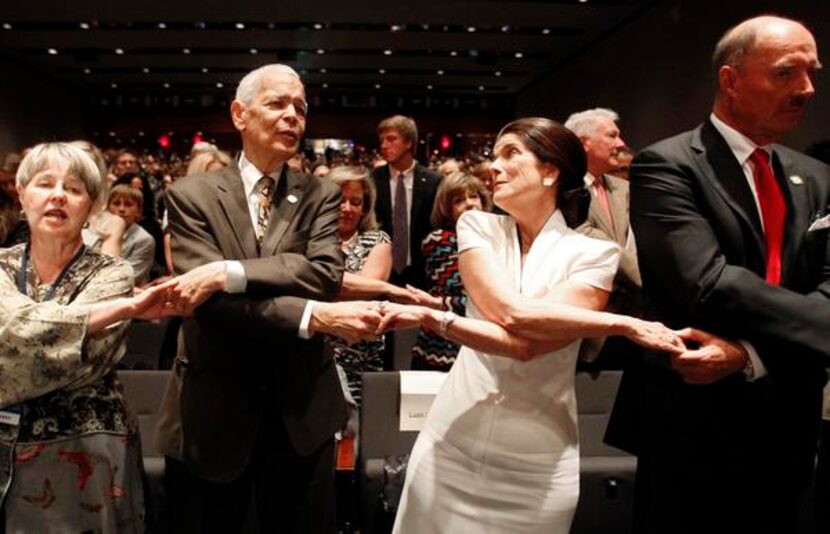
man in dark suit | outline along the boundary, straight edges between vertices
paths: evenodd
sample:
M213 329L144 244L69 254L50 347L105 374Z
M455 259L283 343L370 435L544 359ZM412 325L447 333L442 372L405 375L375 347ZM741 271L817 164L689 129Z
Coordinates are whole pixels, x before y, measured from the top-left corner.
M795 126L814 91L812 80L819 65L814 38L802 24L786 19L765 16L747 20L727 32L718 44L713 58L717 87L713 112L703 126L648 147L634 159L631 182L631 214L649 314L669 325L694 327L683 332L689 349L666 362L657 356L646 357L647 363L626 372L606 438L609 443L629 449L639 457L635 495L635 531L652 533L717 532L794 532L799 501L812 476L820 418L821 396L830 349L830 259L827 227L830 202L830 167L776 143Z
M441 179L440 175L419 164L414 158L418 143L417 127L413 119L399 115L383 119L377 127L380 144L381 154L387 163L374 171L373 176L377 189L376 215L382 229L391 235L393 248L393 271L389 281L397 285L409 284L425 290L425 266L421 248L423 240L432 229L430 218L438 185ZM399 200L407 205L403 211ZM398 184L403 184L403 189L399 189Z
M381 316L364 304L316 302L308 299L329 299L338 292L343 268L337 229L340 194L337 185L288 170L285 162L296 152L305 129L306 105L304 86L292 68L270 64L243 77L231 107L232 121L241 134L243 149L236 166L183 179L169 189L168 200L174 267L181 275L177 296L183 300L182 313L194 315L184 321L180 336L176 368L162 418L168 423L168 470L175 532L240 532L254 491L261 532L334 532L333 501L333 435L346 422L346 408L333 360L324 353L319 331L354 339L371 335Z

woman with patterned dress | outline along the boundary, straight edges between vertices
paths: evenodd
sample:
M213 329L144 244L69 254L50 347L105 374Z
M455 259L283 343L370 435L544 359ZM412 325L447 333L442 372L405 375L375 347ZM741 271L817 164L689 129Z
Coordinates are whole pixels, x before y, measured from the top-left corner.
M572 229L585 219L588 199L584 193L585 153L577 137L562 126L542 117L514 120L500 131L494 150L494 202L509 216L469 211L458 220L459 266L468 297L467 318L421 306L385 304L383 326L425 325L464 346L436 398L411 455L394 529L395 533L428 534L447 532L506 533L568 533L579 491L579 456L574 379L577 354L581 338L621 334L651 348L679 352L684 345L677 334L660 324L598 311L605 305L618 262L617 245L583 236Z
M345 271L339 299L348 300L382 297L398 300L408 298L409 292L387 282L392 266L391 241L388 234L379 229L374 210L376 190L367 170L361 167L342 166L332 169L324 179L331 180L340 186L343 194L341 202L338 229L345 258ZM376 341L364 341L350 345L341 339L329 336L327 340L332 348L336 363L344 370L347 380L346 393L355 410L359 409L361 400L361 373L383 370L383 358L384 342L382 337Z
M127 319L138 317L155 318L167 315L174 309L166 299L174 282L152 288L134 297L132 268L124 261L86 248L80 232L102 187L100 172L90 158L79 148L63 143L37 145L22 161L16 179L20 200L31 230L29 242L0 251L0 457L0 497L6 533L141 533L145 531L142 459L135 419L126 407L113 366L124 353Z
M431 224L437 228L423 240L422 253L425 261L426 277L432 302L427 304L439 310L450 310L460 316L465 316L466 298L458 267L458 253L456 227L457 220L465 212L471 210L491 210L491 201L483 183L471 175L459 172L446 176L439 186L431 215ZM461 346L422 326L412 353L412 370L450 371Z

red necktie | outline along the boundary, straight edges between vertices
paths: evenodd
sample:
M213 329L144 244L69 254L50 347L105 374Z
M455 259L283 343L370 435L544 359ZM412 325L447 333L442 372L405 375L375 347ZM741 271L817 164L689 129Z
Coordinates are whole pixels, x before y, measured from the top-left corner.
M783 242L784 225L787 211L785 199L769 163L769 156L766 151L758 148L751 154L750 159L754 165L754 179L764 227L766 247L766 281L773 285L780 285L781 275L781 258Z

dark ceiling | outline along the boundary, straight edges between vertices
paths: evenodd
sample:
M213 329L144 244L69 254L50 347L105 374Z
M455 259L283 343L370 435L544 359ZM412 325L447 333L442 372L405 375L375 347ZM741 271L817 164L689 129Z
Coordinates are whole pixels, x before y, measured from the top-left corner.
M162 103L183 99L203 105L225 105L242 74L264 63L283 62L301 72L312 99L360 108L373 99L412 98L453 95L512 101L515 95L657 3L653 0L523 0L351 2L329 0L259 1L174 0L170 1L16 1L0 6L0 54L67 83L94 99L116 98Z

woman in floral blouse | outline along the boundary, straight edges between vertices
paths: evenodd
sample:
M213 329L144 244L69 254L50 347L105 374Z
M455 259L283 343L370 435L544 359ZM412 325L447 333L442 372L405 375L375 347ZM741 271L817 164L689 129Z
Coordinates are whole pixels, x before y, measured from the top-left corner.
M471 175L459 172L451 174L443 179L438 189L431 217L431 223L437 228L424 239L422 249L431 300L422 297L420 302L434 308L449 310L461 316L465 315L466 297L458 268L458 250L455 226L460 214L472 209L489 211L491 207L490 197L483 183ZM460 346L427 329L421 328L412 353L412 370L424 370L449 371L455 361Z
M15 179L31 234L28 243L0 251L0 476L0 492L6 533L62 532L140 533L145 531L140 449L135 420L125 405L113 367L125 351L126 320L137 317L155 318L172 314L176 304L167 301L175 281L151 288L134 297L132 268L123 261L88 249L82 243L81 230L103 186L98 168L83 150L65 143L39 144L23 159Z

